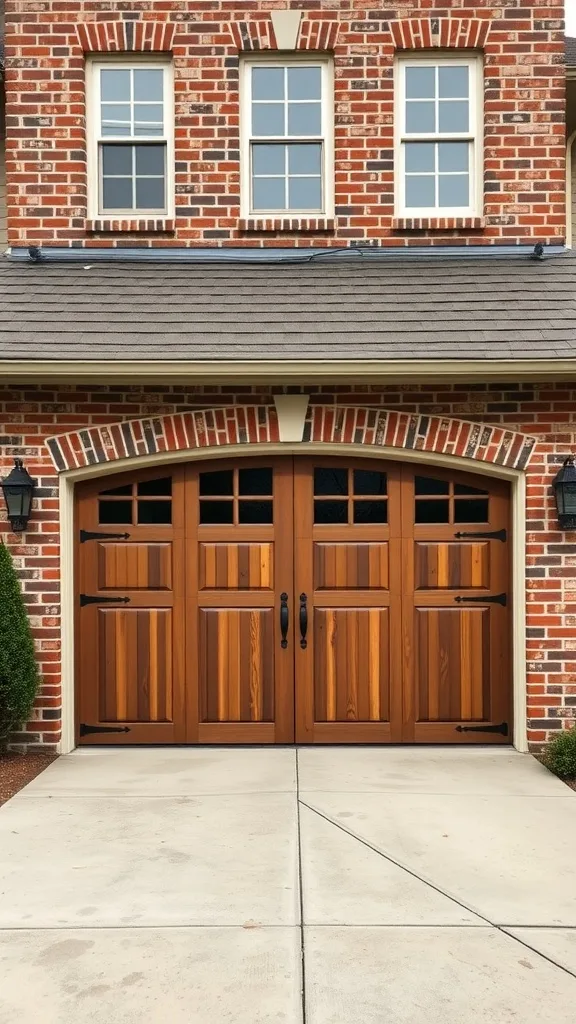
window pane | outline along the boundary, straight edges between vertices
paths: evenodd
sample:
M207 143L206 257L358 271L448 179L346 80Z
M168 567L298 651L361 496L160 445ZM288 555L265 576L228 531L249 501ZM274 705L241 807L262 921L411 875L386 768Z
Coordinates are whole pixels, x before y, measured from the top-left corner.
M273 486L273 474L271 468L265 467L261 468L239 469L239 495L271 495Z
M101 126L101 135L107 137L124 137L128 138L132 136L131 125L129 124L119 124L103 123Z
M288 179L289 197L288 208L292 210L320 210L322 207L322 198L321 179L318 177L297 177Z
M273 145L261 144L254 144L252 147L252 170L255 175L284 175L285 169L285 153L286 147L282 144Z
M106 210L133 209L132 182L132 178L122 178L104 177L103 182L102 206Z
M467 98L469 95L469 67L455 67L440 66L438 70L439 84L439 98Z
M416 501L415 518L415 523L449 523L449 501L446 499L431 499L431 500Z
M131 97L130 90L130 72L127 68L123 70L119 69L110 68L106 69L102 69L100 73L101 93L101 99L103 102L110 101L129 101Z
M286 207L285 190L285 178L272 178L260 177L253 179L253 210L284 210Z
M317 136L321 135L321 103L289 103L288 108L288 134L292 136Z
M407 172L434 172L435 168L435 143L406 143L405 148L405 168Z
M134 101L163 101L163 81L164 73L162 69L141 68L134 70Z
M435 180L434 176L422 175L416 176L406 175L405 204L407 208L430 208L435 207Z
M163 176L165 171L165 145L152 144L151 146L140 145L135 146L135 167L137 175L150 175Z
M354 523L358 524L363 523L387 523L387 501L356 501L354 504Z
M469 494L474 495L487 495L488 493L486 490L471 486L467 484L462 484L456 483L454 486L454 495L465 495Z
M469 106L468 101L452 101L448 100L439 102L439 132L467 132L469 129Z
M132 524L132 500L122 501L101 501L99 503L99 524Z
M386 494L386 474L381 472L368 470L354 470L353 478L354 480L354 494L361 495L375 495Z
M117 487L105 490L99 492L101 496L110 496L115 495L130 496L132 493L132 484L126 484ZM462 493L468 493L467 491Z
M285 132L284 127L284 105L277 103L270 103L266 104L254 103L252 107L252 134L256 136L284 136Z
M102 157L102 171L105 176L114 175L132 175L132 157L133 147L130 145L104 145L101 147Z
M130 106L122 104L103 104L101 106L101 114L102 126L108 127L125 124L130 125Z
M136 208L140 210L163 210L165 206L165 189L164 178L136 178Z
M252 100L284 100L284 68L258 67L252 68Z
M405 74L406 99L434 98L435 94L435 66L425 68L423 67L407 67Z
M210 496L223 495L233 495L233 470L219 470L212 472L202 472L199 476L199 487L200 495L212 495Z
M233 501L219 501L201 500L199 504L199 522L204 525L215 524L233 524Z
M288 80L288 100L309 100L321 98L321 67L292 67L287 70Z
M273 501L244 501L240 500L238 504L238 520L240 524L262 523L273 523Z
M172 494L172 477L164 477L145 481L138 483L137 491L139 496L144 496L149 495L158 496L162 495L167 496Z
M290 174L304 174L321 175L321 155L322 149L321 144L292 144L288 146L288 166Z
M439 207L468 207L469 203L469 179L468 175L440 175L439 180Z
M146 125L151 125L163 127L163 108L162 104L149 104L139 103L134 105L134 118L135 124Z
M415 495L449 494L449 482L447 481L421 476L415 476Z
M348 495L348 473L347 469L327 468L318 467L314 469L314 495Z
M447 142L438 144L438 170L441 172L467 172L469 160L469 143L465 142Z
M139 524L170 524L172 520L172 505L171 501L153 500L138 502L138 516L137 520Z
M489 502L488 498L485 499L480 498L471 500L461 499L455 499L455 514L454 519L455 523L484 523L488 521L488 512Z
M411 101L406 104L406 131L409 133L433 133L435 130L435 106L434 102L422 101Z
M326 524L347 523L348 519L348 501L314 501L314 523L319 524Z

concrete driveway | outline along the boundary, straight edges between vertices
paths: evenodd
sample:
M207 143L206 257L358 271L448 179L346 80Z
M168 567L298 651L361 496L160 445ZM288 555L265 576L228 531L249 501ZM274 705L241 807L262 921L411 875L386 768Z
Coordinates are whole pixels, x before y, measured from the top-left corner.
M576 796L529 757L501 749L349 748L300 749L89 749L59 759L0 811L0 1024L275 1024L564 1024L576 1014Z

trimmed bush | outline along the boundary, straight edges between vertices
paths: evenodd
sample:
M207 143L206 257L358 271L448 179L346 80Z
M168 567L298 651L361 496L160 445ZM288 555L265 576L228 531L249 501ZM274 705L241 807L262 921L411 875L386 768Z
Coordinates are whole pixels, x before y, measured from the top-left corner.
M32 636L19 582L10 553L4 543L0 542L0 748L6 745L10 735L29 719L39 682L39 676Z
M543 752L542 761L548 769L562 779L576 779L576 727L558 732Z

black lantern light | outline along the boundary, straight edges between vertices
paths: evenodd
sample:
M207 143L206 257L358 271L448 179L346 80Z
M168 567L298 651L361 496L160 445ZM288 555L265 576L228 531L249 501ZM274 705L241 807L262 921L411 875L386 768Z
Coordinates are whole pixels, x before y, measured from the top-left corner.
M7 509L7 513L14 533L20 533L26 529L30 515L33 494L36 481L31 478L20 459L15 459L14 468L1 484Z
M553 481L559 523L562 529L571 530L576 529L576 468L574 464L574 456L570 455L565 461Z

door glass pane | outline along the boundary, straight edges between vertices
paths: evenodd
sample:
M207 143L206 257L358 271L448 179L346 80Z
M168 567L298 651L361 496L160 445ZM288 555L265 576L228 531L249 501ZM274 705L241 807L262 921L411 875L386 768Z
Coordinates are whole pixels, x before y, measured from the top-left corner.
M432 478L420 476L415 476L415 495L449 494L449 482Z
M348 501L314 501L314 523L319 524L328 524L347 523L348 519Z
M354 523L358 524L363 523L387 523L387 501L354 501Z
M138 502L138 524L170 524L172 520L172 502L164 500L149 500Z
M415 518L415 523L426 523L430 524L437 523L447 523L450 521L449 508L449 501L446 499L429 499L431 500L416 501Z
M117 487L106 490L100 492L100 495L104 496L111 495L109 496L116 495L120 496L127 495L132 495L132 484L126 484Z
M454 483L454 495L487 495L488 493L486 490L471 486L468 484Z
M322 468L318 467L314 469L314 495L348 495L348 473L347 469L330 468Z
M200 495L224 495L228 496L233 494L233 470L219 470L212 472L202 472L199 477L200 491Z
M164 477L140 482L137 489L139 497L148 495L155 496L167 496L172 494L172 477Z
M354 470L353 478L354 480L354 494L363 495L375 495L386 494L386 474L382 472L367 470Z
M99 500L99 524L132 524L132 501L107 501Z
M220 501L200 500L199 522L204 525L215 524L233 524L233 501Z
M489 514L489 502L488 498L480 498L476 499L455 499L455 514L454 519L455 523L483 523L488 522Z
M273 522L273 501L244 501L240 500L238 504L238 520L240 524L267 524Z
M272 468L261 468L239 469L239 495L271 495L273 492L273 477Z

